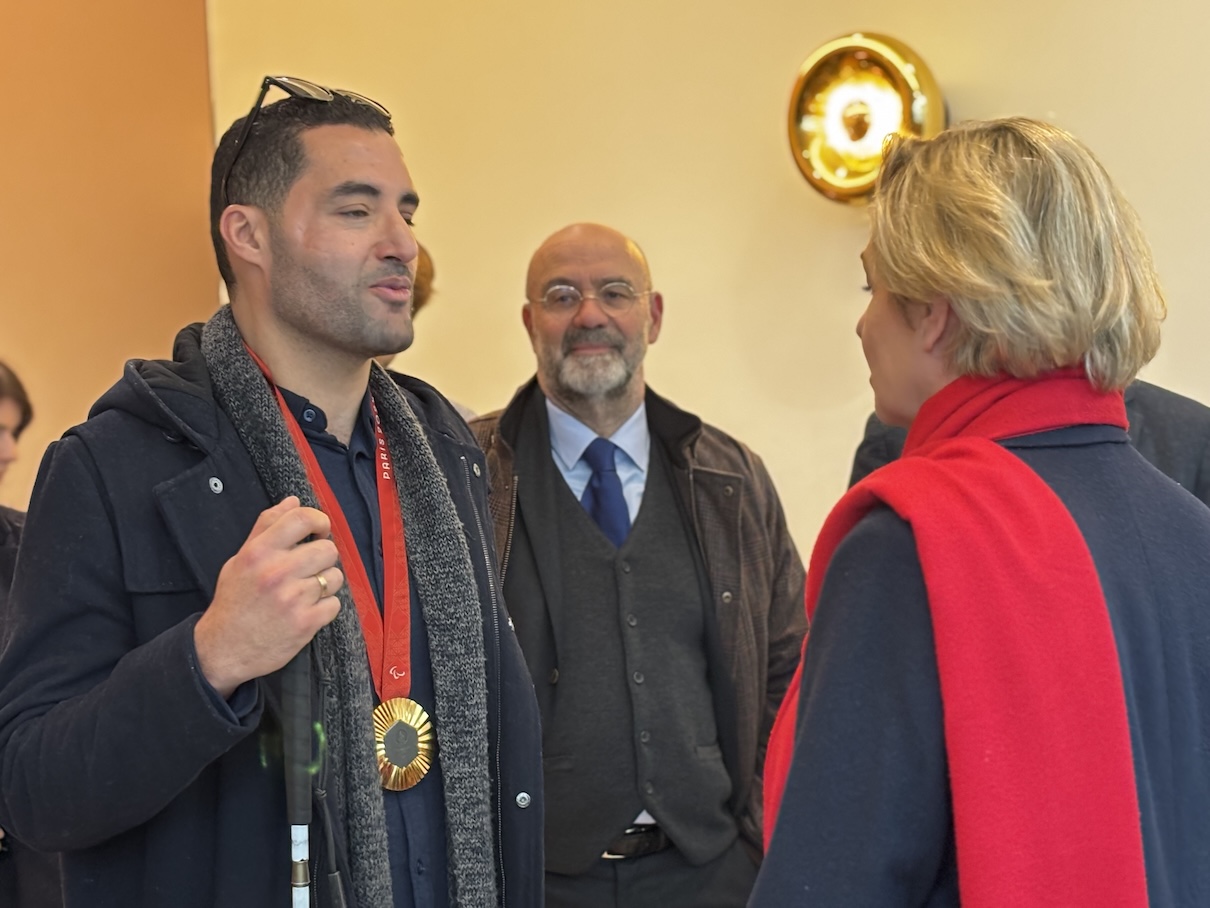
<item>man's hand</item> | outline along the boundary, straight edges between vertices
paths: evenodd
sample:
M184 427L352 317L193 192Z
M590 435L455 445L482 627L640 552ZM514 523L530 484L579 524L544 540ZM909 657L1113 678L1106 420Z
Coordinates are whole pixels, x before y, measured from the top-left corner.
M262 512L240 550L225 563L219 575L213 600L194 628L195 646L202 674L221 696L228 698L241 683L268 674L284 666L323 627L336 617L341 606L336 596L345 579L336 565L338 556L335 544L329 539L330 519L317 509L302 507L298 498L292 496Z

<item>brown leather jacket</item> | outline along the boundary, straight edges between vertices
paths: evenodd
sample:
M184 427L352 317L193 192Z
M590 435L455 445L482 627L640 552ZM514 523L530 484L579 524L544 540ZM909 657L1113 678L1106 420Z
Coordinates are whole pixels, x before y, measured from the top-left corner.
M720 731L733 782L733 802L742 836L759 852L761 840L762 771L767 740L780 703L798 663L806 625L803 601L805 571L787 528L779 497L760 458L743 444L646 389L647 416L653 440L665 447L673 466L676 490L691 517L713 596L723 665L732 687L733 721ZM542 395L533 379L519 390L507 408L475 419L469 423L488 459L489 501L501 563L502 583L507 576L517 505L514 450L521 413L533 395Z

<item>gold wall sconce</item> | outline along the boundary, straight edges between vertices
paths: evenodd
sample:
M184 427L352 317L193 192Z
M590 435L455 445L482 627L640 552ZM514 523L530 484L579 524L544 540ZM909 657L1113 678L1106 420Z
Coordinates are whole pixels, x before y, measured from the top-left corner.
M947 118L945 103L934 77L921 58L903 43L886 36L869 33L853 33L823 44L802 65L790 100L788 120L789 140L796 164L810 185L832 200L856 204L864 201L874 186L880 165L883 141L888 134L897 133L928 138L945 129Z

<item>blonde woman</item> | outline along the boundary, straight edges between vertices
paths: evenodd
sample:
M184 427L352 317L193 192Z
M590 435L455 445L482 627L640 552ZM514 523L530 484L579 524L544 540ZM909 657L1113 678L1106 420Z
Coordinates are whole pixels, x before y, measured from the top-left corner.
M766 768L766 829L772 840L751 905L768 906L994 906L1122 908L1210 904L1210 608L1210 510L1145 462L1128 442L1122 390L1156 351L1165 304L1137 218L1091 153L1069 134L1040 122L1010 119L961 125L929 141L894 139L886 149L864 261L871 301L857 324L880 420L910 428L903 457L858 483L835 507L817 541L809 571L807 606L813 625L800 677L779 718Z

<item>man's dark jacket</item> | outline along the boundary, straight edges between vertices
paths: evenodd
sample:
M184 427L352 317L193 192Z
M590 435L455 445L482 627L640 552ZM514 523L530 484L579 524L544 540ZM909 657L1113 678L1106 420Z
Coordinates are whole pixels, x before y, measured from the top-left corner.
M741 835L756 854L761 848L763 762L772 722L798 662L806 626L803 604L804 569L787 529L781 505L763 462L747 447L647 389L645 401L652 442L661 445L672 467L674 490L698 546L714 608L707 611L706 646L721 748L732 780L732 806ZM472 429L487 454L491 483L490 504L502 566L502 576L507 592L517 503L515 452L523 416L528 406L544 406L544 399L535 379L520 389L506 409L472 420ZM558 661L549 620L532 622L518 630L545 717L554 709L555 687L547 681ZM554 608L553 603L512 603L515 614Z
M1144 458L1203 502L1210 505L1210 408L1191 399L1137 379L1125 391L1130 441ZM907 433L905 429L885 425L872 413L867 422L864 436L855 454L850 481L851 486L870 473L900 456Z
M0 660L0 825L39 850L61 851L66 908L266 908L289 905L289 849L274 676L258 682L255 708L239 722L226 718L202 683L192 639L195 622L211 600L219 570L244 542L259 513L271 504L230 421L215 403L196 325L179 334L173 362L130 362L121 380L94 407L87 422L71 430L46 453L35 489L13 586L12 621ZM436 391L415 379L397 377L445 475L468 541L481 601L485 644L497 875L502 905L531 907L542 904L542 813L539 721L531 681L496 587L495 553L488 523L485 462L462 420ZM339 816L333 856L313 823L314 893L327 906L326 876L334 866L347 871Z

